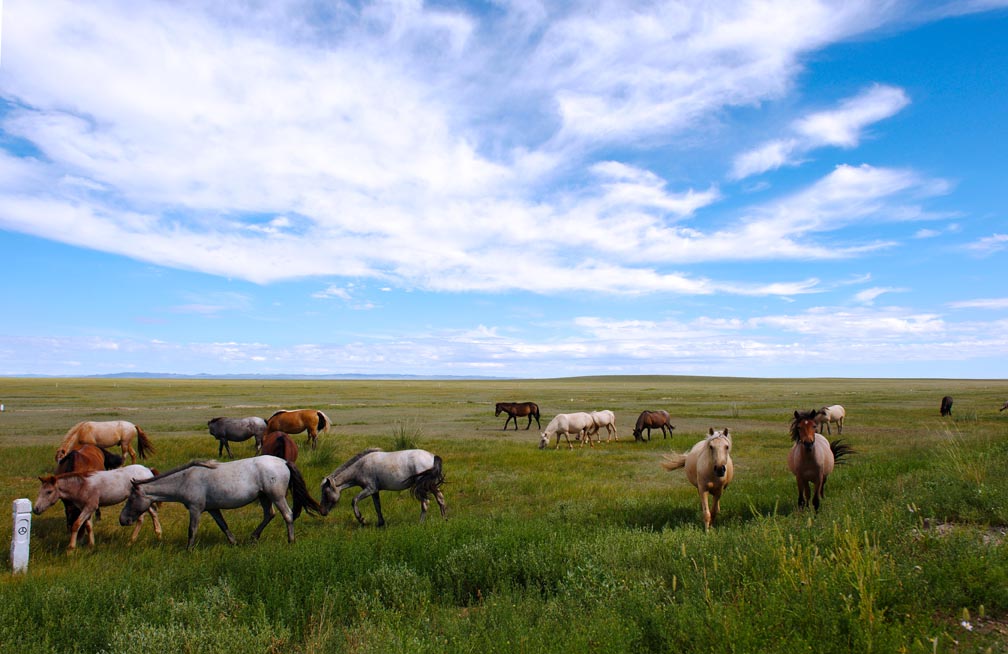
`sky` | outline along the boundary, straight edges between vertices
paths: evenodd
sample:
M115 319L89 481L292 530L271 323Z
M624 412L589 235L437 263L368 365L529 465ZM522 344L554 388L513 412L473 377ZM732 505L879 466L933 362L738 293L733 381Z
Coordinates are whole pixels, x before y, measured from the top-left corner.
M1008 361L1008 192L1008 0L915 2L910 0L605 2L276 1L230 3L0 0L0 375L94 375L118 373L317 375L348 374L536 378L613 374L671 374L755 377L866 377L1005 378Z

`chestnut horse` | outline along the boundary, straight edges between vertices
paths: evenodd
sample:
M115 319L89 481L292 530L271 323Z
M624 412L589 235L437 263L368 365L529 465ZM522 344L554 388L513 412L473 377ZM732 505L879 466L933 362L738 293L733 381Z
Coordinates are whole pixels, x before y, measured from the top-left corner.
M727 427L722 431L715 431L711 428L707 437L696 443L687 453L664 457L661 465L668 471L684 468L689 482L698 489L703 514L704 528L708 530L719 512L719 501L724 490L733 479L733 463L730 456L732 441ZM709 507L709 496L713 497L713 507Z
M82 421L73 426L66 434L55 456L57 462L65 456L70 451L84 444L96 445L100 447L106 447L121 446L123 458L128 452L131 458L131 464L136 462L137 453L132 446L132 440L136 438L140 457L145 459L148 452L154 453L154 449L146 434L141 428L130 422L121 420L100 422L92 421Z
M280 431L271 432L263 437L262 445L260 455L272 455L283 459L291 463L295 463L298 456L298 447L292 438L286 433Z
M670 416L668 412L664 410L653 411L645 410L638 417L633 433L635 441L644 441L642 434L644 429L648 429L647 440L651 441L651 428L660 428L663 435L663 439L672 435L672 431L675 427L670 424Z
M816 431L816 410L801 412L796 410L791 425L791 437L794 444L788 455L788 467L795 476L798 487L798 505L800 509L807 507L810 498L816 512L818 512L828 476L832 473L835 465L842 463L843 458L856 452L838 439L830 441ZM809 483L814 484L814 489L810 494Z
M267 432L281 431L288 434L297 434L307 430L308 434L308 440L314 450L317 445L317 435L319 431L326 431L332 423L321 410L307 409L298 410L279 410L267 419Z
M55 473L59 474L76 472L80 473L92 471L117 469L122 466L123 458L104 449L93 445L85 445L71 451L58 462ZM72 528L73 524L81 512L70 500L61 500L64 506L68 530ZM82 526L79 536L85 535L84 531L86 528ZM100 519L100 510L96 510L96 516Z
M533 418L537 421L537 428L541 429L540 416L540 411L538 405L533 402L522 402L518 403L510 402L501 402L496 403L495 416L499 416L503 412L508 414L503 430L506 430L508 423L513 419L515 430L517 430L517 417L528 417L527 431L530 427Z

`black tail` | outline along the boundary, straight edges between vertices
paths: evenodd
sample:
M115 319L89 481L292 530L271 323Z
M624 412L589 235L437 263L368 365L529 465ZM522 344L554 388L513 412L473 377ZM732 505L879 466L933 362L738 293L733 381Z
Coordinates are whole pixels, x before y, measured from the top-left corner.
M855 449L842 442L842 439L837 439L830 442L830 448L833 455L835 464L839 465L846 462L843 458L857 453Z
M318 424L317 431L325 431L328 425L327 418L325 414L321 411L318 411Z
M442 470L442 458L435 454L433 466L428 470L418 473L410 480L412 485L411 492L416 499L422 502L427 500L428 495L434 493L445 481L445 477Z
M101 447L101 449L104 459L104 466L105 470L109 470L116 469L122 466L124 460L122 456L111 452Z
M313 514L318 515L322 514L322 508L310 495L303 477L299 470L293 463L287 462L287 466L290 472L289 490L292 492L294 504L293 509L293 515L295 520L299 517L303 509Z

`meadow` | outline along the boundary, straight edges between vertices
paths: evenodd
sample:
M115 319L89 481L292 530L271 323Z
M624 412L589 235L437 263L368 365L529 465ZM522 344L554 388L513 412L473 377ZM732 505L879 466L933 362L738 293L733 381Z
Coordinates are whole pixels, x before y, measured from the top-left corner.
M803 379L784 380L638 376L514 381L313 381L98 379L0 379L0 485L7 500L37 497L38 477L53 470L53 453L67 429L79 420L127 419L143 427L157 450L144 464L164 470L218 452L205 424L213 416L268 416L277 408L319 407L335 422L314 452L302 446L298 463L316 499L321 478L364 447L423 447L443 457L449 518L441 521L436 510L420 525L418 503L406 492L381 494L387 526L378 530L370 499L360 504L368 525L359 527L350 510L351 488L328 517L304 515L295 523L296 543L287 544L281 519L272 521L257 544L247 538L262 516L257 505L224 513L240 543L230 547L210 516L203 516L194 550L185 550L188 515L180 504L162 506L163 542L146 525L132 547L115 508L107 508L95 527L96 546L66 555L66 526L59 506L33 518L30 567L24 575L4 571L0 585L0 651L7 652L851 652L1008 652L1008 413L997 410L1008 397L1008 381ZM858 452L830 478L820 513L797 510L796 482L785 467L792 411L835 403L848 409L843 436ZM620 441L589 448L539 450L537 428L501 431L505 416L493 417L495 401L538 401L544 426L555 413L608 408L616 412ZM663 454L689 448L711 427L732 430L735 479L722 498L722 512L710 533L702 529L698 496L681 471L667 472L658 465ZM676 428L671 438L635 443L630 430L641 409L668 409ZM955 398L952 418L938 417L940 398L947 393ZM251 441L231 445L237 457L252 455ZM0 528L9 535L12 515L4 510Z

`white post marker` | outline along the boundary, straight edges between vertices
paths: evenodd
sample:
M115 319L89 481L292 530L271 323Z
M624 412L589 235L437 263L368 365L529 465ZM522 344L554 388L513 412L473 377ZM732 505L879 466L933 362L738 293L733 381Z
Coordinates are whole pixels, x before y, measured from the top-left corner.
M29 547L32 507L30 500L25 498L21 498L13 501L13 533L10 553L12 572L26 572L29 558Z

